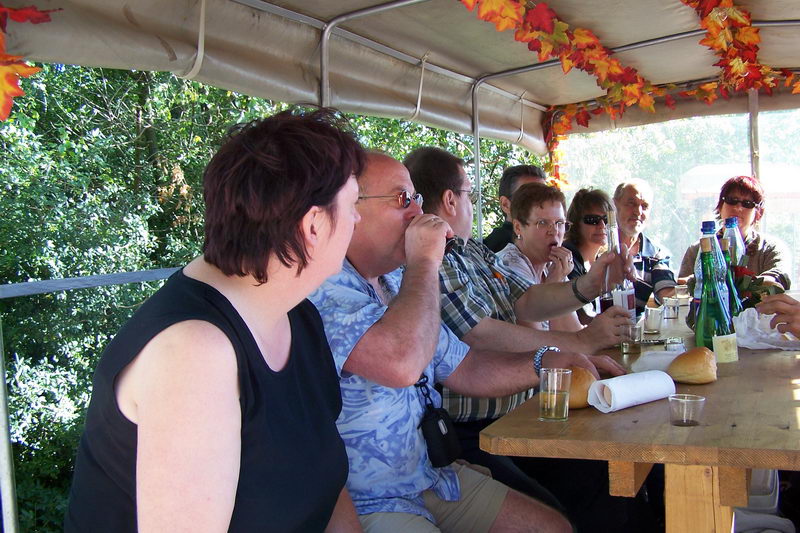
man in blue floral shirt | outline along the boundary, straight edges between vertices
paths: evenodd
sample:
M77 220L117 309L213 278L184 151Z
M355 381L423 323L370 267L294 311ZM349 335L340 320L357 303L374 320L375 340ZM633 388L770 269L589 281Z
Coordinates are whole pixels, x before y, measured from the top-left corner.
M533 387L539 382L530 354L493 353L470 349L440 322L437 274L447 236L453 232L439 217L421 214L422 197L417 196L404 165L386 155L371 154L359 184L361 195L357 207L360 217L341 273L328 279L311 297L320 312L340 376L343 405L338 425L348 451L350 470L347 487L366 531L529 531L533 523L539 531L571 531L570 523L553 509L461 464L434 469L419 426L425 409L422 391L413 385L425 375L427 392L436 408L442 401L433 384L439 382L456 391L485 397L503 396ZM565 352L546 352L539 363L561 367L577 365L598 373L586 356Z

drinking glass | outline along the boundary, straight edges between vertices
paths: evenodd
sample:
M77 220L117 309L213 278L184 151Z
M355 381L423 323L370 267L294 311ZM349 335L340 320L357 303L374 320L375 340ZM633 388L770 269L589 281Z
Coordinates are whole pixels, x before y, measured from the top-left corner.
M539 421L564 421L568 419L569 392L571 381L571 370L560 368L541 368L540 375L539 406L540 410Z

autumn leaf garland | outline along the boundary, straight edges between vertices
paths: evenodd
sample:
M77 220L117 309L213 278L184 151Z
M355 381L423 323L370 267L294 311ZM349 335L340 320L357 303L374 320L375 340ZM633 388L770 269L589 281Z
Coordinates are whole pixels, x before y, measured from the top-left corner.
M19 79L22 77L26 78L38 72L41 68L28 65L23 61L21 56L10 55L6 53L5 34L9 17L13 22L28 22L36 24L50 21L50 12L59 10L49 10L41 11L33 6L18 8L9 8L0 4L0 121L5 121L8 117L15 97L24 95L24 91L19 86Z
M656 86L641 76L634 68L626 66L611 56L613 52L602 45L591 30L580 28L570 29L545 2L535 3L524 0L460 0L470 11L478 6L478 18L494 23L498 31L515 28L514 39L526 43L529 49L537 53L540 61L558 57L564 73L577 68L595 77L599 86L607 92L595 102L588 102L552 107L544 117L545 138L551 157L547 170L558 181L563 181L558 166L558 143L575 123L586 127L592 115L607 113L613 120L622 115L627 107L636 105L649 112L655 112L656 98L662 98L666 107L675 108L675 97L668 93L675 89L674 85ZM793 85L792 93L800 93L800 81L794 81L795 74L787 70L776 70L761 64L757 60L759 37L758 29L753 27L749 12L733 5L732 0L681 0L684 4L697 10L703 28L707 30L706 36L700 43L714 50L721 59L714 65L721 67L720 79L678 94L683 97L692 98L711 104L720 96L728 98L731 92L759 88L769 94L782 77L787 87Z

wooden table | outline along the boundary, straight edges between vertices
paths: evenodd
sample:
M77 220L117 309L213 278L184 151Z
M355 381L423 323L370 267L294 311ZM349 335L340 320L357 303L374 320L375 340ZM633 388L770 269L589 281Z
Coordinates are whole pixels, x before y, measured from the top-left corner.
M800 470L800 352L740 349L738 362L718 365L718 381L705 385L677 385L677 392L703 395L707 398L702 424L695 427L676 427L669 424L668 403L665 399L603 415L593 407L571 411L567 422L538 422L538 397L534 398L486 428L480 435L480 449L501 455L605 460L609 462L610 493L619 496L634 497L654 463L665 463L666 528L669 533L731 531L734 507L747 505L749 475L752 468ZM691 333L680 320L667 335L681 332L688 338Z

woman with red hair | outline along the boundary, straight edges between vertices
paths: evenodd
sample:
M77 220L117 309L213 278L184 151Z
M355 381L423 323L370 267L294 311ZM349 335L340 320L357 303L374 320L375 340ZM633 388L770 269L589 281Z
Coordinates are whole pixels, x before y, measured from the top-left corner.
M738 226L746 246L745 250L746 262L744 266L764 279L765 283L775 285L787 290L791 283L788 273L790 269L788 254L784 250L784 245L777 240L765 236L756 231L755 226L764 214L764 190L757 180L749 176L736 176L723 183L715 211L720 221L730 217L738 217ZM687 280L693 276L694 266L699 247L699 241L689 247L684 255L678 277Z

